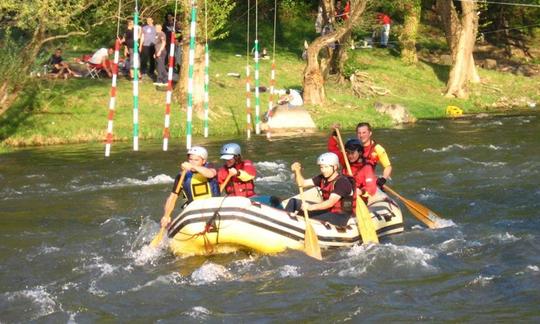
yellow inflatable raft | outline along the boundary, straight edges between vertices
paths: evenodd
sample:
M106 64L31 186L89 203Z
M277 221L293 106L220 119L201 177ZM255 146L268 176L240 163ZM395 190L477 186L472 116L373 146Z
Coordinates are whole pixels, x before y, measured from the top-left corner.
M170 247L175 256L200 255L232 252L238 250L253 250L260 253L267 254L282 252L287 249L303 250L305 227L304 217L262 204L243 197L215 197L208 199L195 201L188 205L172 222L169 228L168 233ZM382 237L392 234L403 232L404 228L402 215L398 205L383 193L379 193L368 205L378 236ZM316 220L310 220L317 235L321 248L349 246L354 244L361 243L362 239L358 232L355 217L351 217L346 227L339 227ZM306 191L308 201L320 201L320 196L316 189Z

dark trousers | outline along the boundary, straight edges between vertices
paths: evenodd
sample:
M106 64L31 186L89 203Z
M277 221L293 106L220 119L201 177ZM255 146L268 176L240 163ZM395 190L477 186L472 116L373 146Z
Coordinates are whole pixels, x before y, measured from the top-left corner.
M326 222L338 226L346 226L350 216L345 214L339 213L333 213L326 210L321 210L317 211L309 211L309 218L315 219ZM295 198L291 198L288 202L285 210L289 212L299 212L303 213L301 200Z
M144 46L142 47L141 56L141 64L140 68L142 74L146 74L150 76L153 76L155 68L155 64L154 57L153 57L155 53L154 45L150 45L152 46Z
M165 65L168 64L168 52L164 50L163 50L160 55L160 56L156 58L158 76L157 77L157 82L163 83L167 83L168 79L168 66Z

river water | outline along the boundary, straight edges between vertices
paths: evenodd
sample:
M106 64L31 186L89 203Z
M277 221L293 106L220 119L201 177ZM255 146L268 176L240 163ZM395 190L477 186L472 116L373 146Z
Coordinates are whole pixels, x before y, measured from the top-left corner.
M182 322L239 322L314 321L318 322L371 321L503 321L518 320L537 323L540 319L540 185L540 115L461 120L425 121L402 129L376 130L376 138L389 151L394 167L392 187L404 196L428 206L446 219L451 226L433 230L424 228L402 207L406 220L406 232L382 240L381 244L325 251L321 263L295 250L271 257L244 252L206 257L177 258L165 251L148 249L147 244L157 232L164 202L185 152L178 143L170 152L160 152L160 142L141 143L141 152L131 152L128 144L115 144L110 159L103 158L103 146L96 144L27 149L0 155L0 322L81 322L126 321L175 323ZM300 160L305 166L304 175L315 174L315 157L325 150L326 135L321 133L308 137L267 141L263 138L240 140L245 156L255 161L259 172L256 182L258 193L286 196L297 193L288 168L293 160ZM215 162L224 140L204 142Z

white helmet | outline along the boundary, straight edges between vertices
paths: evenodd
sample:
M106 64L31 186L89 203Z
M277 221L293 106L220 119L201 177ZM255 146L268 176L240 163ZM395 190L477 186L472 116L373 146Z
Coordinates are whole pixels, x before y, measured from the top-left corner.
M334 153L330 152L328 152L320 155L317 160L317 164L320 165L330 165L338 167L339 165L339 160L338 156Z
M201 157L202 159L207 160L208 156L208 153L206 149L200 146L194 146L190 148L187 153L189 155L193 154Z
M221 153L221 157L220 158L224 160L229 160L233 158L237 155L241 155L241 148L238 144L234 143L228 143L224 145L223 146L220 153Z

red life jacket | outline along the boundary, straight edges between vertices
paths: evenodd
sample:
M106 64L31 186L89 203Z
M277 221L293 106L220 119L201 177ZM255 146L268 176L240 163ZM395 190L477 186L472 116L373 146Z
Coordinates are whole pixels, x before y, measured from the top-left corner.
M320 189L321 189L321 193L323 200L327 200L329 199L332 192L333 192L336 181L341 177L348 178L342 175L340 173L335 179L331 181L327 181L326 177L322 179L319 185ZM347 211L345 211L343 207L344 203L344 200L349 198L351 197L342 197L339 201L334 204L330 209L329 212L336 213L347 213Z
M375 169L376 166L379 160L379 156L377 154L375 150L375 148L377 144L374 140L372 140L370 145L368 146L364 146L364 151L363 156L366 163L370 165Z
M245 182L241 181L237 176L233 176L230 180L225 189L227 195L247 197L251 197L255 195L254 186L255 188L254 181L252 180ZM250 170L246 170L245 164L249 164L251 167L251 161L246 160L235 164L233 167L238 171L243 170L249 173ZM228 174L228 170L225 166L220 169L220 172Z

